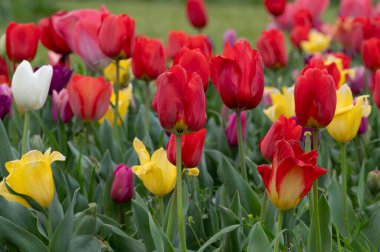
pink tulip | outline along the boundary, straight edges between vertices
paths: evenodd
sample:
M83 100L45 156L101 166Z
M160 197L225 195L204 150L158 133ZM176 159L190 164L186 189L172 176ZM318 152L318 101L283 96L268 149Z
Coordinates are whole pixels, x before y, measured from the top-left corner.
M371 15L372 7L371 0L341 0L340 3L339 15L343 17L350 17L348 16L355 17L368 17Z
M74 115L69 103L69 96L67 91L64 87L59 93L55 90L53 90L52 103L52 112L51 110L53 120L58 123L59 119L64 123L66 123L72 119L73 115Z

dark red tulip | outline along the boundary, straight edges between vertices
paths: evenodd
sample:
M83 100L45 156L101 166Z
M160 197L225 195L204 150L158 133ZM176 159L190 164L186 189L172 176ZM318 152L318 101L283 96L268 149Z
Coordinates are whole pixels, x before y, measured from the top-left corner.
M173 58L174 58L177 53L182 47L186 46L187 42L188 35L185 32L181 31L170 31L168 35L166 51L167 57L172 59Z
M308 40L308 36L310 31L310 28L306 26L295 26L292 30L290 36L291 41L294 46L296 46L299 50L301 47L301 42L304 41Z
M12 21L6 29L6 52L9 59L17 63L23 60L27 60L29 61L33 60L36 54L39 38L39 30L37 26L33 23L21 24Z
M336 111L337 98L335 84L333 79L325 69L311 68L303 72L298 78L295 85L294 95L296 116L298 121L303 127L318 128L326 127L332 120Z
M187 0L186 9L187 16L190 22L194 27L199 29L204 28L207 24L207 14L205 5L203 0Z
M199 130L199 131L184 135L181 136L182 140L181 141L181 151L182 165L187 168L192 168L197 166L201 160L206 133L206 129L202 128L204 129ZM174 165L176 165L176 136L172 133L166 147L168 160Z
M70 47L68 45L64 39L58 34L54 27L53 22L53 17L46 17L39 21L38 27L40 31L40 36L41 42L46 48L55 52L56 53L63 55L69 54L71 51ZM60 11L52 15L55 16L61 16L67 13L64 11Z
M119 164L115 170L114 173L114 177L111 190L111 197L113 201L117 203L122 204L132 199L134 190L133 183L133 173L131 169L126 165L122 164Z
M261 57L257 51L251 48L250 44L245 40L238 40L233 47L226 43L223 55L212 58L210 68L211 77L212 81L219 93L225 105L231 109L243 111L255 108L260 102L263 95L264 85L264 81L263 66Z
M273 68L275 69L285 67L287 63L287 54L284 36L282 32L276 29L272 29L268 31L263 31L261 35L258 40L257 45L258 50L262 58L264 65L268 68Z
M206 115L205 111L206 107L206 101L202 81L197 73L187 73L185 69L180 65L175 65L161 75L157 78L157 90L154 97L152 106L158 115L161 124L164 129L174 134L184 134L200 130L204 125L206 121Z
M208 87L209 73L209 65L208 61L204 55L203 55L199 49L195 49L193 50L187 48L187 47L183 47L177 54L174 59L173 64L174 65L179 64L187 70L185 71L191 72L195 72L201 77L204 88L205 93L206 92Z
M135 22L132 18L125 14L119 15L103 14L102 18L102 22L100 27L98 31L98 35L99 43L101 49L105 55L111 58L130 58L133 53L134 44Z
M365 66L369 69L373 71L380 68L380 39L376 38L370 38L372 39L365 40L362 44L362 59Z
M274 122L269 130L262 140L260 141L259 146L261 152L263 157L268 161L272 162L274 156L275 150L274 146L276 145L277 141L282 140L290 141L292 140L299 141L301 137L302 129L301 125L297 125L295 118L289 118L289 119L282 115L276 122Z
M286 0L264 0L264 4L268 12L275 16L279 16L284 13L286 5Z
M164 48L162 42L157 39L149 39L145 36L141 36L136 38L135 43L135 50L134 54L132 58L132 67L133 73L136 78L141 79L147 80L156 79L160 74L164 72L166 67L165 58Z

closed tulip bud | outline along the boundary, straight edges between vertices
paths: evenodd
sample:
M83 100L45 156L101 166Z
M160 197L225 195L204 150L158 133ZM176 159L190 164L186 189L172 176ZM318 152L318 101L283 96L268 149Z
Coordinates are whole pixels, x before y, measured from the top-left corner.
M22 155L21 159L12 161L6 163L5 166L9 174L5 179L5 181L0 182L0 195L9 201L17 202L27 207L30 207L26 200L9 192L4 182L6 182L12 190L19 194L22 194L30 197L40 205L45 208L49 208L54 196L54 183L51 165L54 161L65 161L65 157L60 153L55 151L50 154L50 148L43 154L39 151L34 150Z
M221 56L213 57L210 64L211 76L212 81L219 93L225 105L231 109L243 111L255 108L260 102L263 95L264 87L264 78L263 67L261 57L257 51L252 49L247 40L238 40L232 48L229 44L225 44L224 54Z
M368 128L368 118L366 117L362 117L361 121L358 131L357 135L358 134L365 134L367 132Z
M373 99L378 108L380 108L380 69L376 71L374 76L372 80L372 85L371 90L372 88L372 93Z
M206 135L206 129L202 129L193 133L182 135L181 148L182 165L185 167L190 168L196 167L200 161L202 156L204 143ZM166 147L168 160L174 165L176 165L176 136L172 134L171 135Z
M74 115L69 103L69 96L67 91L64 87L59 93L57 91L53 90L52 103L52 112L51 110L53 120L57 123L60 119L63 123L66 123L70 121Z
M362 44L362 52L361 50L362 55L362 59L365 66L369 69L373 71L375 71L380 68L380 39L376 38L370 38L372 39L365 40Z
M196 28L200 29L204 28L207 24L207 14L205 5L203 0L187 0L186 9L187 16L191 24Z
M8 65L5 59L0 56L0 84L9 84L9 74Z
M365 87L366 82L365 67L363 66L356 66L358 67L354 67L354 73L353 77L349 76L348 83L354 95L360 94Z
M11 88L6 84L0 84L0 119L4 119L11 111L12 105L12 100Z
M308 61L307 65L302 69L301 74L305 73L308 69L313 68L318 68L322 70L325 69L329 75L333 78L335 85L336 89L339 89L341 81L341 73L336 63L334 62L329 62L327 65L323 60L323 59L317 56L312 56Z
M299 49L301 49L301 42L303 41L307 41L308 39L308 35L310 31L310 28L306 26L295 26L292 30L290 35L290 39L293 45L297 47Z
M209 64L207 58L203 55L199 49L196 49L192 50L185 47L184 46L177 54L174 59L173 64L174 65L179 64L188 72L195 72L201 77L205 92L207 91L209 79Z
M233 46L235 44L237 37L236 31L233 29L229 29L225 31L223 37L224 45L228 43L229 44L231 45L229 46Z
M65 66L65 65L58 64L53 66L53 72L49 93L52 94L53 90L59 92L64 88L66 87L72 75L73 71L73 69L71 69Z
M182 47L186 46L187 42L188 36L185 32L181 31L170 31L168 34L166 52L166 56L171 59L173 59L177 53Z
M268 31L263 31L257 42L257 47L262 58L264 65L268 68L273 68L275 69L285 67L287 63L287 54L284 36L282 32L276 29L272 29Z
M299 10L293 15L293 26L300 26L309 27L309 28L313 27L313 18L310 11L308 9L304 8Z
M376 169L369 172L367 176L367 185L371 193L375 194L380 191L380 171Z
M267 11L274 16L279 16L283 14L285 10L286 4L286 0L264 0L264 5Z
M111 189L111 197L113 201L117 203L122 204L132 199L134 190L133 183L133 173L131 169L126 165L120 163L114 171L114 177Z
M157 82L158 87L153 100L153 108L156 112L163 128L168 131L174 134L185 134L200 130L204 125L206 121L206 115L205 111L206 107L206 100L204 91L202 81L198 74L194 73L187 73L185 69L180 65L175 65L158 77Z
M322 128L327 126L333 120L337 102L337 98L334 80L328 73L327 71L315 68L311 68L302 73L296 81L294 94L295 104L295 110L297 119L302 127L317 128Z
M37 26L34 23L20 24L12 21L6 29L6 50L8 58L12 61L17 63L25 60L29 60L29 61L33 60L36 54L39 38L39 31Z
M259 142L259 146L262 156L268 161L272 162L275 154L275 149L272 147L275 146L276 142L280 140L293 141L299 141L301 136L302 131L302 127L297 124L295 119L291 118L287 119L285 116L281 116L276 122L274 122L269 130L262 140Z
M57 32L53 24L53 17L48 17L50 18L44 18L39 22L38 27L40 31L40 36L41 42L46 48L55 52L55 53L65 55L71 53L71 50L67 43ZM60 11L52 15L55 16L61 16L67 13L64 11Z
M141 36L136 38L135 43L135 50L132 59L132 70L135 77L139 79L148 80L156 79L160 74L164 72L166 67L165 58L165 54L163 45L161 41L157 39L149 39L145 36Z
M12 79L12 93L16 103L18 107L24 111L37 110L41 108L45 104L50 86L51 81L53 72L53 68L49 65L42 66L34 73L32 67L29 62L24 60L21 64L18 65Z
M30 139L30 148L33 149L42 149L44 148L44 144L42 139L40 135L33 135Z
M280 140L275 143L275 152L272 166L266 165L260 165L257 167L258 171L261 176L267 191L269 197L272 203L279 209L284 211L294 208L310 190L314 181L319 177L328 171L316 165L318 154L316 150L306 153L305 154L297 141L292 141Z
M100 119L106 113L109 106L109 103L112 92L112 87L110 83L106 82L102 76L97 78L88 76L82 76L78 74L75 74L70 81L67 87L69 98L69 102L75 116L85 121L95 121Z
M177 174L176 173L177 171L176 166L172 165L167 158L167 154L163 148L161 148L155 151L151 157L145 146L139 139L135 138L133 142L133 147L139 158L140 164L132 167L133 174L136 174L143 183L147 190L154 194L158 196L163 196L171 192L175 186Z
M100 27L98 31L98 38L100 47L104 54L109 57L114 59L121 58L130 58L133 53L134 44L135 22L132 18L125 14L120 15L116 15L104 14L102 17L102 22Z
M238 145L237 127L236 118L236 114L234 111L234 113L228 116L228 121L225 129L225 133L227 138L228 144L233 147L239 146ZM246 133L246 113L243 111L241 114L242 128L242 132L243 140L245 139Z
M327 131L334 140L341 142L347 142L353 139L357 134L361 123L362 117L368 117L371 111L371 108L368 101L368 96L362 96L358 97L356 103L354 104L352 93L350 89L347 84L346 84L341 87L337 93L337 104L335 114L333 119L327 127Z
M200 34L196 35L189 35L187 38L185 46L189 48L190 49L199 49L206 58L208 59L211 57L212 53L212 45L210 39L204 34Z

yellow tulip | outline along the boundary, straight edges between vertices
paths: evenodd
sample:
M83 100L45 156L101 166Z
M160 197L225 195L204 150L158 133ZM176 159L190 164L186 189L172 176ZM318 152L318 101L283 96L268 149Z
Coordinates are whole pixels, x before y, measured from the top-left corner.
M120 66L119 75L120 79L120 83L122 83L126 82L127 78L131 76L130 69L131 63L130 59L125 59L127 60L120 60L119 64ZM112 83L116 83L116 66L115 62L110 63L107 67L103 69L103 73L106 79L112 82Z
M344 69L342 59L339 58L332 55L329 55L327 59L324 62L325 65L329 65L333 63L335 63L340 73L340 79L338 84L338 88L339 88L344 84L346 83L346 77L349 76L350 76L351 79L354 78L354 69L350 68L348 69Z
M289 118L296 115L295 114L295 113L294 90L294 86L290 87L283 87L282 89L282 93L277 89L273 89L269 90L272 101L272 106L266 109L264 109L264 114L273 122L277 121L280 116L283 115Z
M51 153L49 148L43 155L40 151L33 150L23 155L20 160L11 161L6 163L5 166L9 174L0 184L0 195L8 200L17 202L29 208L29 204L21 197L11 194L6 187L5 182L12 188L12 190L20 194L26 195L32 198L43 207L48 208L53 200L54 192L54 182L51 167L51 163L55 161L64 161L65 157L60 153L55 151Z
M323 51L327 49L330 45L331 37L332 36L326 35L315 30L311 30L313 31L310 31L308 36L308 40L303 41L301 42L301 46L302 50L308 54L318 53Z
M129 85L128 88L123 89L119 91L118 112L119 116L121 117L118 121L118 125L121 125L126 116L130 103L130 101L132 97L132 85ZM99 121L101 124L105 120L107 120L112 126L114 122L114 109L116 102L116 96L114 92L113 92L111 97L110 102L113 105L110 105L106 113Z
M355 106L354 103L352 93L350 89L346 83L338 90L337 95L337 104L335 114L333 119L331 123L327 126L327 130L332 138L337 141L342 142L346 142L352 140L357 134L361 121L362 117L368 117L371 111L371 107L368 101L368 96L358 96Z
M176 181L176 166L172 165L167 158L166 151L162 148L155 151L151 158L145 146L139 139L135 138L133 142L133 146L139 158L140 164L132 167L132 171L141 179L145 187L152 193L158 196L163 196L167 194L172 191L175 185Z

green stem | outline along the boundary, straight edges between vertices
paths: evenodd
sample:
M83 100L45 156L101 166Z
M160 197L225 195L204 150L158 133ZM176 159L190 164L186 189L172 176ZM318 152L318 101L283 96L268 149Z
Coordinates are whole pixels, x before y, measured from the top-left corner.
M278 236L280 233L282 229L282 225L284 216L284 211L280 211L278 216L278 220L276 232L276 236L275 237L276 241L274 247L274 252L278 252L279 250L279 244L280 240Z
M27 152L27 148L28 134L30 122L30 112L28 111L25 112L24 125L22 141L22 145L21 154L25 154Z
M344 223L347 234L349 234L349 228L347 202L347 175L346 156L346 145L344 142L341 146L341 163L342 183L343 197L344 219Z
M149 81L146 81L145 90L145 122L147 133L148 135L149 133L149 120L150 96Z
M242 176L245 181L248 181L246 167L244 156L244 145L242 133L242 126L241 115L241 111L236 111L237 133L238 137L238 138L239 160L240 158L241 174Z
M159 195L158 200L160 216L160 219L162 227L164 226L164 206L163 197L160 197Z
M177 207L178 221L180 236L181 251L186 252L186 241L185 230L183 212L182 191L182 172L181 151L181 135L176 135L176 155L177 177L176 185L177 201Z
M276 88L278 88L278 75L277 71L279 70L275 69L273 71L273 86Z
M263 195L262 198L261 210L260 214L260 218L261 222L264 222L265 213L267 202L268 196L266 190L265 190Z
M313 192L313 221L315 226L316 234L316 240L317 252L321 252L321 241L320 224L319 215L318 196L318 179L314 181L312 190ZM318 149L318 139L319 131L317 128L313 128L313 149L316 150Z
M117 138L118 138L118 128L119 112L118 107L119 109L119 100L120 78L120 62L118 59L115 61L116 75L116 80L114 84L115 99L114 110L114 118L113 129L114 137Z
M125 222L125 217L124 204L120 204L119 212L120 222L121 226L124 226Z
M171 239L172 235L173 225L173 220L175 208L175 203L176 191L174 191L173 194L174 194L170 204L170 211L168 219L168 225L166 230L166 234L169 239Z

